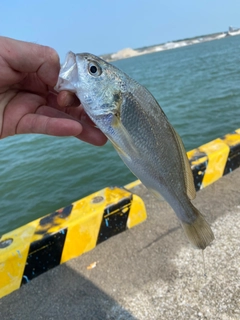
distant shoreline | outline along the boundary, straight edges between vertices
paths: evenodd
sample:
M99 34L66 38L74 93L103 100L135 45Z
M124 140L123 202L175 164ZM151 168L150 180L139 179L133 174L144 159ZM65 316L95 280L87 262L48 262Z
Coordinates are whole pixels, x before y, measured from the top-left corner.
M188 38L180 40L172 41L161 44L150 46L140 48L136 49L128 48L123 49L115 53L101 55L101 57L105 60L109 62L128 58L132 57L151 53L156 52L168 50L200 43L208 41L216 40L221 39L225 37L230 36L240 35L240 29L233 30L230 26L229 31L225 32L221 32L217 33L194 37L192 38Z

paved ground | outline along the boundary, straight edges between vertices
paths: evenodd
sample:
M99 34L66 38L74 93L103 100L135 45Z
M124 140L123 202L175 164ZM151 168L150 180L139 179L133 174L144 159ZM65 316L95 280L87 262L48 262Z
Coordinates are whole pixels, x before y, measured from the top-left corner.
M93 251L56 268L40 276L18 290L0 300L0 320L57 320L61 319L100 320L115 320L206 319L219 319L223 320L240 319L240 168L198 193L195 203L200 210L206 214L215 234L216 239L212 246L205 250L206 275L204 277L202 252L191 248L186 239L173 212L166 202L156 202L146 191L141 184L133 190L144 198L148 213L148 220L136 227L110 239L96 247ZM88 271L87 266L96 261L98 265L94 268Z

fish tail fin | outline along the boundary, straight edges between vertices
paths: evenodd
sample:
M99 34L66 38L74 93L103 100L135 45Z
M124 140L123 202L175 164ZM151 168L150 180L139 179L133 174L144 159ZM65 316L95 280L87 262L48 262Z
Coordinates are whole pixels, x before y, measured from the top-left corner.
M196 216L196 218L194 222L190 224L189 223L181 222L182 226L187 237L191 244L196 248L204 250L214 239L214 235L212 231L210 226L201 213L193 206L193 209Z

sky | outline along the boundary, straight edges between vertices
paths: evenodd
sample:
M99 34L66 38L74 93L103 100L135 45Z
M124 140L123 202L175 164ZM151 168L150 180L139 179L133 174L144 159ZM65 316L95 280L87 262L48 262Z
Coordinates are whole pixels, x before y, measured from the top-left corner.
M218 32L227 31L229 26L240 27L240 0L234 0L149 0L66 0L34 0L0 0L0 35L17 39L50 46L57 50L62 61L69 50L76 53L85 52L90 52L97 55L116 52L124 48L138 48L180 39Z

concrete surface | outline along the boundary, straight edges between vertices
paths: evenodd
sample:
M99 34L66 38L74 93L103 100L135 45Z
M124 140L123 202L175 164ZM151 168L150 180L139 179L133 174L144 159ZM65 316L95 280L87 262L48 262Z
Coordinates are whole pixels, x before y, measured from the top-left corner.
M218 319L223 320L240 319L240 168L219 180L214 184L198 192L195 204L207 217L212 226L216 239L214 243L204 251L206 268L206 277L204 274L202 252L194 249L189 245L177 220L171 209L165 201L157 202L148 194L142 185L135 187L134 191L143 197L148 211L148 219L140 225L108 240L82 256L47 272L23 286L18 290L0 300L0 320L51 320L66 319L95 320L174 319ZM97 262L96 267L92 269L86 269L92 262Z

